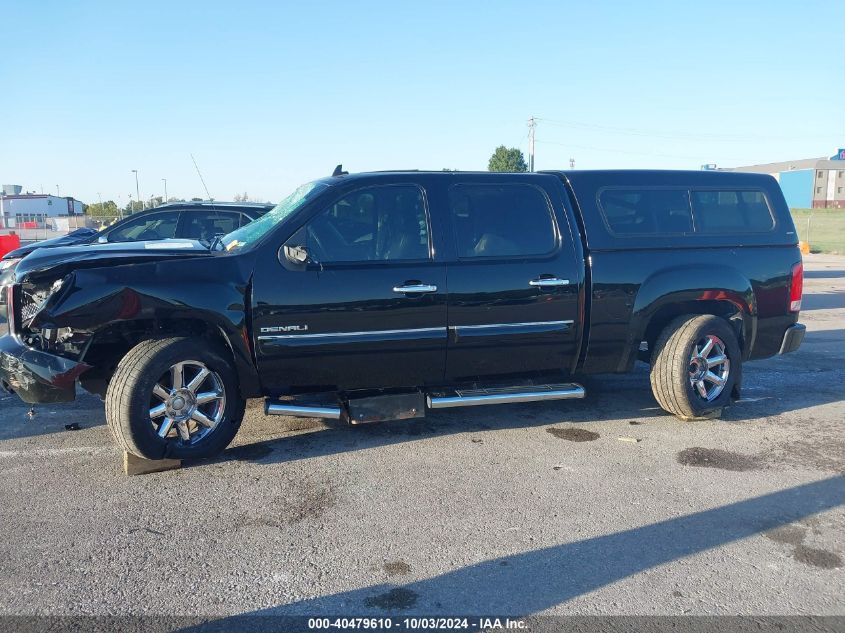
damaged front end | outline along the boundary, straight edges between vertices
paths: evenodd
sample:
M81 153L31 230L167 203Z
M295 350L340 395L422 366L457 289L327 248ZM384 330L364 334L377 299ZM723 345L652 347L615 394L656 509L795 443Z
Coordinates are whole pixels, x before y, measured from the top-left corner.
M29 281L4 287L5 330L0 338L0 385L15 392L26 403L51 403L72 401L75 397L75 384L80 375L91 367L79 361L90 338L90 334L52 324L49 310L71 286L73 273L58 279Z

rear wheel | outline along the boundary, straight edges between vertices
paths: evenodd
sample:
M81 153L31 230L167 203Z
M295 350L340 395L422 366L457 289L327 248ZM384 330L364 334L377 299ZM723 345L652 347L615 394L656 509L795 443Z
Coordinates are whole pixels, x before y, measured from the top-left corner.
M652 357L651 378L652 392L662 408L682 419L708 418L729 404L734 386L739 384L741 379L741 354L736 335L728 322L722 318L711 315L687 315L675 319L665 328L656 342Z
M126 451L147 459L211 457L223 451L235 436L242 420L245 404L239 393L237 378L224 351L201 339L170 338L145 341L132 348L120 362L106 392L106 417L117 443Z

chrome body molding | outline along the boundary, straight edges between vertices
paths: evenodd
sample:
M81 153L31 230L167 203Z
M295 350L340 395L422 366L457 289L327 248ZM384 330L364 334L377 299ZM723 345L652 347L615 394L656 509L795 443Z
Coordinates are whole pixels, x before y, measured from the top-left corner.
M296 344L297 341L314 343L321 342L353 342L371 340L399 340L446 337L448 329L458 334L476 331L491 331L502 329L514 331L519 329L523 332L546 331L558 329L567 329L573 324L572 320L555 321L502 323L440 327L344 332L310 333L294 334L271 334L258 336L259 342L279 342L285 344Z
M544 329L550 327L569 326L573 324L574 320L560 320L558 321L522 322L512 323L503 323L472 325L467 325L449 326L449 329L460 331L465 330L469 331L476 330L507 328L519 328L528 329L537 328Z

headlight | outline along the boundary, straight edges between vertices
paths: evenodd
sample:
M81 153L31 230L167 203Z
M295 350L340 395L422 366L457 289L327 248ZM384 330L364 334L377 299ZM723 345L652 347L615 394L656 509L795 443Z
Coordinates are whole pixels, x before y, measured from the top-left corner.
M21 323L24 327L28 326L30 321L45 307L49 299L57 292L61 289L65 282L66 278L55 280L51 285L43 285L25 284L21 286L20 305Z
M17 263L23 258L10 258L6 259L0 260L0 272L3 272L17 265Z

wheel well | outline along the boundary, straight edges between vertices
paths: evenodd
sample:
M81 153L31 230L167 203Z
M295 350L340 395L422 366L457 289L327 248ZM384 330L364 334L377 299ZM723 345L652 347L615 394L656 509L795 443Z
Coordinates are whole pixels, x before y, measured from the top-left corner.
M686 314L711 314L725 319L732 327L736 335L741 351L745 351L744 320L744 312L736 305L728 301L716 300L698 300L694 301L679 302L661 307L651 318L644 333L643 340L647 342L649 351L653 350L656 341L663 329L676 317Z
M144 340L177 336L196 337L204 339L217 346L231 359L233 356L230 344L221 330L213 324L193 319L179 319L123 321L112 324L94 334L81 360L92 367L79 379L83 387L90 392L104 397L108 383L121 359L136 345Z

